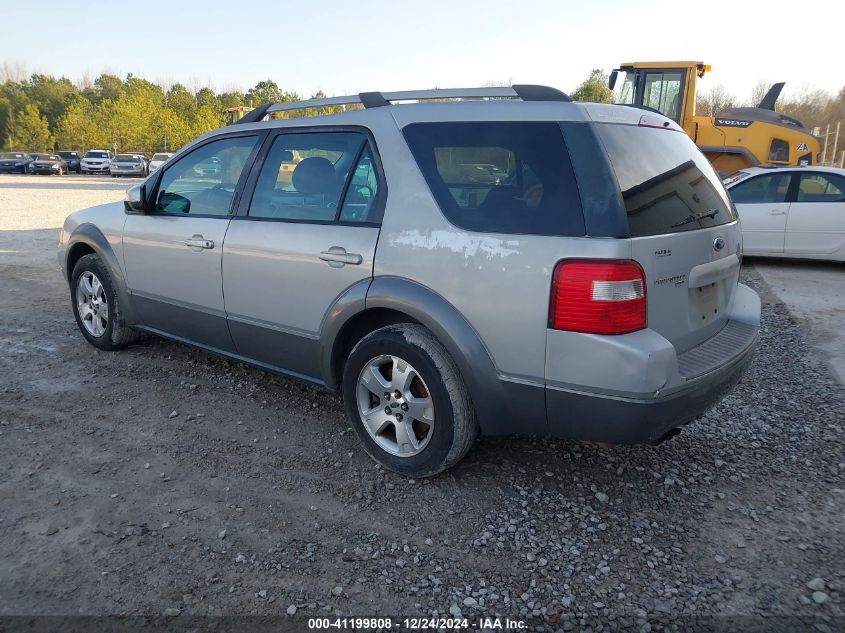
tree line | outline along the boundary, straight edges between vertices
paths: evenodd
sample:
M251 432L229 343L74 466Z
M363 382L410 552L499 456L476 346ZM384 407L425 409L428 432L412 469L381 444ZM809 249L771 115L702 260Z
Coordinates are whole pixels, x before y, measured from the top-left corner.
M174 151L195 137L227 123L226 109L270 102L296 101L302 98L295 92L282 90L272 79L262 81L244 92L233 90L218 92L207 86L191 90L181 83L164 86L130 74L124 79L106 72L93 80L75 83L66 78L37 73L25 78L13 78L6 68L0 78L0 147L7 150L48 151L60 149L84 151L91 148L145 151L148 155L158 151ZM800 120L810 128L845 121L845 86L836 96L821 90L806 89L778 102L776 109ZM697 113L711 116L728 107L757 104L770 86L764 82L758 82L745 103L719 85L697 94ZM612 103L614 94L607 88L607 76L601 69L594 69L572 94L575 100ZM323 108L309 114L330 112L336 108ZM317 98L326 96L321 92L311 96ZM500 81L487 85L503 85Z
M262 81L245 92L231 91L218 93L207 86L191 92L184 84L176 83L166 87L129 74L124 80L112 74L103 74L85 85L76 84L64 77L58 78L44 74L34 74L27 78L16 80L7 79L0 84L0 146L7 150L33 151L111 149L116 146L118 151L143 151L149 155L158 151L174 151L194 138L227 123L225 112L228 108L264 103L299 100L298 94L281 90L273 80Z

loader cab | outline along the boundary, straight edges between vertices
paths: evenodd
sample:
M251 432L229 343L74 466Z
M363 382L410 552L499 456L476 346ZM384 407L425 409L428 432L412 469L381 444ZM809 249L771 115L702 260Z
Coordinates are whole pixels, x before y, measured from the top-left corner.
M620 68L613 70L610 76L609 86L612 90L616 87L620 75L624 72L624 78L618 92L617 103L637 106L655 110L679 123L683 128L686 119L691 119L694 114L695 80L710 68L702 63L696 62L681 62L676 65L645 63L622 64Z

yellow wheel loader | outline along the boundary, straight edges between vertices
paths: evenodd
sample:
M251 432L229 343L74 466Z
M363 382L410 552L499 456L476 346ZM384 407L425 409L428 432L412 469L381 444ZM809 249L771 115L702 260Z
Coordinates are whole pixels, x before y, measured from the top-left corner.
M619 103L656 111L678 122L719 172L728 173L744 167L759 165L811 165L820 161L820 142L798 119L775 112L775 104L784 84L775 83L756 107L739 107L726 109L712 117L696 115L696 83L711 67L700 62L681 61L677 62L641 62L627 63L612 71L608 85L613 90L620 74L624 72L624 80L619 93Z

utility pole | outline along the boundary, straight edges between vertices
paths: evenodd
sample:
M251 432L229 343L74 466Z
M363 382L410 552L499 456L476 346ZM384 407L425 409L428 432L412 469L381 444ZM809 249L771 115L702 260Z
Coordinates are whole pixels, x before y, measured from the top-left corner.
M831 155L831 163L835 162L836 153L837 149L840 126L841 122L837 122L836 127L835 133L834 137L833 148Z
M828 141L830 130L829 131L830 125L827 123L825 131L823 148L821 164L824 165L826 161L827 149Z

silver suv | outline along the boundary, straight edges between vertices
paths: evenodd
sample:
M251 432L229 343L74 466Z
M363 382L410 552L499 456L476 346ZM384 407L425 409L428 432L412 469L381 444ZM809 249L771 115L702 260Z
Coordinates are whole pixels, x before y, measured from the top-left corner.
M656 113L630 107L574 103L562 92L539 86L381 93L259 107L238 123L200 137L126 195L128 200L75 212L64 222L58 257L70 287L74 315L84 337L97 348L111 350L127 346L139 330L160 335L342 393L351 423L371 457L391 469L412 477L432 475L460 461L478 434L540 434L605 443L658 443L705 410L737 381L751 360L759 329L760 303L756 293L739 283L741 236L736 213L712 167L676 123ZM274 112L344 110L312 117L263 120Z

